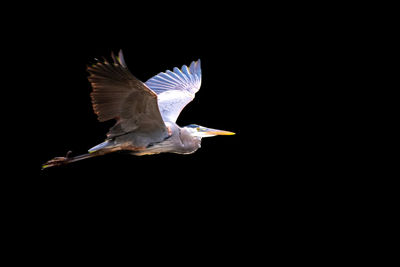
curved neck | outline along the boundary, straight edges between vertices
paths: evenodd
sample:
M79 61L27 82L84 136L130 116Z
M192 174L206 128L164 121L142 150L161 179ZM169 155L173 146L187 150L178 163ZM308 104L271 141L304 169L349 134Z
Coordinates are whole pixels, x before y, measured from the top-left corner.
M201 138L199 137L193 136L190 131L184 128L180 128L180 134L179 132L181 143L182 141L182 153L189 154L194 152L197 150L201 147Z

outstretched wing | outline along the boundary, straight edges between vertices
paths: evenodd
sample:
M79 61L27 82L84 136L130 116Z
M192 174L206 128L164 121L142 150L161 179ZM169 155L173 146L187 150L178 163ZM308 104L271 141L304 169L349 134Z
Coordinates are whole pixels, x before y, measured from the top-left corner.
M161 114L164 121L175 122L179 116L184 107L194 99L195 95L199 90L201 86L202 73L201 72L201 61L199 60L196 62L192 62L189 68L185 65L180 69L174 67L173 71L168 70L164 73L161 73L148 80L145 84L155 92L158 96L158 103Z
M97 115L100 122L116 118L117 122L111 129L107 136L110 138L133 131L139 131L147 133L153 136L163 136L168 132L162 118L158 106L156 93L154 92L143 83L131 74L126 65L123 56L121 50L117 58L112 53L113 62L108 62L105 58L104 62L99 62L87 68L90 75L88 79L92 86L93 90L91 96L94 111Z

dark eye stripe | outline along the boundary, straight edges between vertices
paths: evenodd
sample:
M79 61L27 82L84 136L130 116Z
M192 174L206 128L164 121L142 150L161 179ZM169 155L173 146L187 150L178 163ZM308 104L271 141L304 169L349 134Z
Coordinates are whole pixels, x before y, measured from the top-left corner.
M199 125L191 124L185 127L192 128L199 128Z

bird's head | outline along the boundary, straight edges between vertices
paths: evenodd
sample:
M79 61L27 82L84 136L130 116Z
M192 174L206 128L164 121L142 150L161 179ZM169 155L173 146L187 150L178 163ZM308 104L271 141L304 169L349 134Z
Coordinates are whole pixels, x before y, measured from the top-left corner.
M190 125L184 127L185 129L189 131L192 136L201 137L199 138L207 137L211 137L219 135L234 135L235 133L228 131L220 130L216 129L208 128L198 125L194 124L190 124Z

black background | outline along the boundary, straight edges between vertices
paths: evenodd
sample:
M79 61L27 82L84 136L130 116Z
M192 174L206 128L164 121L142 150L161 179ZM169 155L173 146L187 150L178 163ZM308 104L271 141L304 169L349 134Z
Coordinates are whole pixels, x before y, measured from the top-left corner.
M136 219L132 212L137 212L143 216L169 216L173 214L194 220L200 216L205 216L214 220L241 220L249 214L256 217L270 210L281 213L282 207L289 208L299 200L308 201L307 192L313 191L316 181L313 175L320 170L318 165L321 160L302 139L307 106L298 103L300 94L293 84L299 82L297 74L287 75L290 63L297 64L289 48L279 47L280 43L271 43L250 39L247 46L235 45L228 48L237 38L219 39L203 41L188 45L183 42L169 42L150 45L146 43L139 45L132 44L103 48L92 46L49 47L46 51L46 60L55 66L39 65L44 73L40 81L39 102L40 120L34 122L38 132L36 142L41 146L35 151L36 177L34 186L39 189L36 196L49 208L57 211L66 209L76 216L109 212ZM112 51L116 52L121 48L124 52L126 61L131 72L143 81L162 71L186 64L198 59L202 59L203 79L202 87L196 98L182 113L177 122L182 126L192 123L236 132L236 136L223 136L203 139L202 148L192 155L163 154L139 157L117 154L82 161L63 167L40 170L41 163L55 156L63 156L70 149L75 155L85 153L91 147L103 141L111 123L99 123L92 110L89 96L91 89L87 79L86 65L96 57L109 56Z
M297 88L304 71L298 68L303 56L295 53L300 47L290 45L294 38L280 40L278 32L268 38L268 31L262 37L249 31L237 31L227 32L220 30L209 36L204 32L199 32L197 36L186 35L178 40L176 35L168 39L131 36L110 47L98 47L98 42L81 45L78 39L71 43L61 37L45 46L36 46L29 50L27 56L34 64L34 91L29 92L35 99L35 111L38 119L30 122L36 130L34 159L40 183L56 195L57 189L68 200L67 194L76 190L79 198L86 199L98 198L107 192L116 197L128 198L134 195L130 190L138 190L137 194L147 195L155 201L171 197L182 199L188 197L197 202L216 203L216 199L229 199L233 196L262 197L245 190L259 190L259 184L273 182L284 173L293 174L307 155L307 150L299 151L298 146L304 145L297 142L303 134L300 127L308 118L302 116L309 109L302 99L307 99L307 93ZM70 149L76 155L103 141L111 123L99 123L92 110L90 99L91 88L87 80L86 66L96 57L109 57L111 52L123 49L129 69L137 77L143 81L162 71L186 64L198 59L202 59L203 77L202 87L196 98L182 113L177 122L182 126L193 123L237 132L235 136L203 138L202 148L193 155L180 155L168 154L140 157L115 154L75 163L68 166L40 171L41 164L54 156L63 156ZM77 203L77 198L69 199Z
M54 15L32 25L28 22L22 26L25 32L15 31L19 46L7 49L9 61L16 71L9 77L18 84L16 109L22 108L30 116L10 118L20 127L5 127L8 138L4 141L13 148L10 177L16 186L8 202L21 204L12 212L22 217L14 222L26 228L23 222L29 221L27 233L39 238L40 233L55 234L47 241L56 243L63 239L77 243L84 236L91 242L122 236L147 235L158 240L164 238L164 246L178 238L183 245L197 240L218 251L220 245L243 248L243 244L253 244L258 236L269 236L278 246L286 241L281 235L303 235L309 225L318 229L318 222L335 220L325 213L339 197L330 198L334 189L343 184L332 176L339 175L337 166L346 163L329 151L335 140L323 138L327 132L333 132L335 128L326 125L332 115L323 111L331 103L329 90L334 86L334 79L325 75L336 66L325 66L335 55L335 51L324 49L334 41L322 34L329 29L329 25L318 25L318 17L310 21L304 16L289 16L285 10L275 15L273 10L237 7L237 10L211 8L202 12L180 13L151 21L131 15L88 13L76 28L71 26L72 15L60 23L53 24ZM233 131L237 135L205 138L200 149L192 155L165 154L139 157L117 154L86 160L62 167L41 171L41 164L56 156L64 156L69 149L76 155L84 153L93 146L103 141L112 122L100 123L92 111L86 67L95 58L107 57L123 48L128 68L142 82L162 71L190 64L193 60L202 59L203 80L202 87L193 102L184 109L177 123L182 126L193 123L209 127Z
M183 41L170 40L166 42L137 44L133 42L119 46L102 48L92 45L49 46L36 55L42 60L36 66L38 89L34 91L39 119L33 122L36 132L35 143L38 147L34 153L37 186L41 187L40 191L46 198L59 200L61 205L75 205L78 210L83 209L82 204L94 201L114 203L116 209L130 205L140 207L145 203L153 208L164 205L179 206L184 210L207 206L209 211L218 213L222 210L236 210L246 203L248 209L267 195L259 191L268 183L284 186L276 180L287 172L292 173L295 166L290 164L293 153L289 151L286 128L289 98L285 97L292 90L283 86L287 81L283 80L275 60L267 62L267 58L276 58L285 51L273 51L276 47L250 39L247 46L235 44L236 36L230 36L229 40L223 38ZM64 156L70 149L75 155L84 153L93 146L103 141L112 122L99 123L92 110L90 99L91 88L87 80L86 66L96 57L110 57L111 50L116 52L123 48L129 69L137 77L143 81L162 71L186 64L198 59L202 59L203 79L202 87L195 99L181 114L177 123L182 126L192 123L236 132L236 136L223 136L203 139L202 148L192 155L165 154L140 157L116 154L78 162L64 167L40 170L41 164L54 156ZM268 56L267 49L275 52Z

